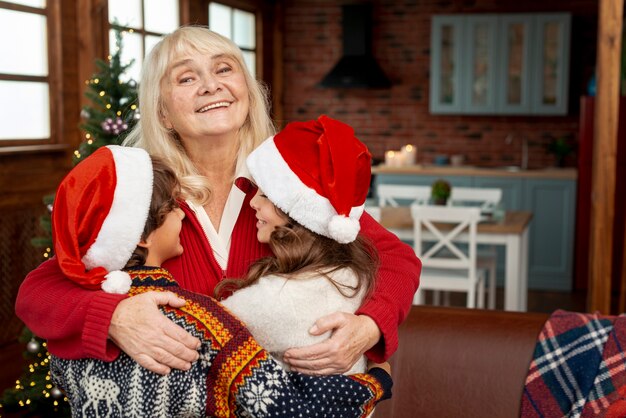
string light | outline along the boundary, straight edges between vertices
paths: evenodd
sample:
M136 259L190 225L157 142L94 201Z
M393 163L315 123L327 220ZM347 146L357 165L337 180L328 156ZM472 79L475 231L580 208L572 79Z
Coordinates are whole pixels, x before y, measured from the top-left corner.
M136 110L137 109L137 105L133 104L132 103L131 108L132 110Z
M112 108L111 107L111 104L107 104L106 107L108 109Z
M102 97L106 94L104 90L102 91L100 91L99 95Z

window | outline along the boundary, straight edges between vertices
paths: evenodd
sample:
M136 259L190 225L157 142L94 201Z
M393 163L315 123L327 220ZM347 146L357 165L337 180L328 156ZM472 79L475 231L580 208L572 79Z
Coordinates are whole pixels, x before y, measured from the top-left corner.
M173 31L180 25L179 14L179 0L108 0L108 16L110 24L117 24L126 30L123 35L122 63L127 63L134 59L134 63L127 71L127 77L138 81L144 57L160 39L164 35ZM114 32L110 29L109 36L109 42L110 48L114 48L115 44Z
M0 66L0 113L2 120L0 127L0 145L31 144L50 142L52 130L50 108L51 87L48 37L49 25L49 13L45 0L6 0L0 3Z
M256 21L253 13L214 2L209 2L209 28L214 31L230 39L242 50L244 59L248 68L252 74L256 74Z

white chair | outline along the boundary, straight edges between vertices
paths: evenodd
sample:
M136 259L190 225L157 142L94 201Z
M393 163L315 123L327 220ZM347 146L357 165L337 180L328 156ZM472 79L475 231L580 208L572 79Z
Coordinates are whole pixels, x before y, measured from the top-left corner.
M495 208L500 204L502 197L502 190L498 188L481 188L459 187L453 187L448 201L448 205L453 206L466 206L479 207L483 215L492 214ZM496 274L497 252L495 246L489 246L487 247L480 247L477 251L477 264L479 268L484 268L488 270L487 282L488 294L488 309L495 309L496 299Z
M447 204L450 206L478 206L483 214L491 214L497 205L501 202L502 196L502 190L498 188L481 188L459 187L452 187L451 194Z
M414 247L416 254L422 261L422 269L419 288L414 298L414 304L424 304L424 290L443 291L459 291L467 293L467 308L477 307L484 308L484 296L485 270L477 268L476 259L476 244L477 224L480 218L480 208L433 206L424 206L413 204L411 209L414 225ZM459 242L460 234L464 235L463 243ZM428 242L429 246L423 246L424 242Z
M392 206L390 207L407 206L414 203L419 204L427 204L430 198L431 192L430 186L403 185L391 184L381 184L377 186L376 192L379 207ZM409 243L413 238L413 231L410 229L388 229L400 239Z
M396 207L400 206L400 202L405 201L404 205L408 206L413 203L423 204L427 204L431 195L431 190L430 186L401 185L391 184L381 184L377 186L376 192L378 199L378 203L380 207L389 206Z

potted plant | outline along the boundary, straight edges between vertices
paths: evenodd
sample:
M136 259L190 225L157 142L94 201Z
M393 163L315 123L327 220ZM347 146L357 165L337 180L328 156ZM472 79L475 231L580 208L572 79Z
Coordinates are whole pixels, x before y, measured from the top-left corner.
M442 179L438 179L432 184L431 191L431 197L434 204L439 205L446 205L446 204L451 192L451 186L449 182Z
M546 146L547 151L555 156L555 162L557 167L563 167L564 165L565 158L569 155L574 152L574 145L568 138L563 136L564 137L555 138L550 141Z

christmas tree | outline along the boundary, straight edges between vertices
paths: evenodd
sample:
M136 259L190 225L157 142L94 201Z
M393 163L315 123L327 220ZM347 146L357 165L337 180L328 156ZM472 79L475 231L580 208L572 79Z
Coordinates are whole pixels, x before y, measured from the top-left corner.
M137 83L133 80L124 81L123 75L133 62L121 64L123 30L113 25L116 41L114 50L107 60L96 60L97 72L90 80L86 80L87 88L85 95L92 103L82 108L81 116L86 120L79 126L84 133L84 140L74 152L73 163L77 164L101 146L120 144L139 118L137 103ZM71 417L69 405L61 390L52 383L49 371L49 356L45 341L37 337L25 327L19 341L27 345L24 356L30 363L17 381L14 388L7 389L2 395L0 409L8 412L19 411L21 416L44 417ZM44 258L52 257L51 211L52 213L54 194L43 197L48 212L40 218L40 225L46 236L32 238L32 244L36 247L45 249Z
M133 80L123 81L123 75L133 62L122 64L121 60L122 46L122 30L114 25L116 41L115 52L109 57L108 62L101 60L95 61L99 72L86 82L88 89L85 94L93 104L83 107L80 115L86 120L80 127L85 132L84 140L74 153L74 164L76 164L102 146L121 144L125 136L139 118L139 114L137 106L137 83Z

